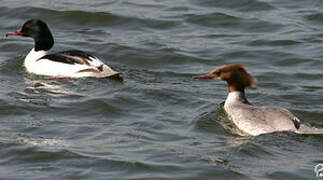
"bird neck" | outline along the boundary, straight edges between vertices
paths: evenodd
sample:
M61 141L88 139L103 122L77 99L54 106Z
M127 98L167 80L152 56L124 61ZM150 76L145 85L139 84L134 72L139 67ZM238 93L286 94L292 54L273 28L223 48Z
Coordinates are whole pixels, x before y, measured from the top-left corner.
M229 92L229 93L226 99L225 104L226 105L241 104L241 103L246 104L250 104L247 99L244 92L242 91L232 91L234 92Z
M52 34L48 28L44 28L40 31L37 31L39 32L33 34L32 37L34 39L35 43L35 48L34 46L35 51L39 51L42 50L47 51L53 47L54 43L54 39L52 35Z
M35 51L39 51L42 50L47 51L53 47L54 43L54 42L53 38L51 34L48 35L51 35L46 38L35 38L35 45L34 49Z
M244 83L233 81L228 80L227 82L229 90L229 92L240 92L244 93L245 89L245 85L242 84Z

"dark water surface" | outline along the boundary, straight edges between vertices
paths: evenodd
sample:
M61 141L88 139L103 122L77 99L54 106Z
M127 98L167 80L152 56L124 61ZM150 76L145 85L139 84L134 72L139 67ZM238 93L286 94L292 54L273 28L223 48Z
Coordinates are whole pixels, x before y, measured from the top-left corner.
M248 63L247 69L259 80L258 88L247 91L250 102L259 104L283 106L291 111L306 123L323 127L323 3L319 0L153 0L88 1L36 0L30 2L19 0L1 0L0 8L0 62L0 179L24 179L28 180L47 179L111 179L115 180L200 179L316 179L313 169L316 164L323 163L323 136L300 136L292 133L263 135L255 138L240 137L225 128L228 124L221 105L227 94L226 83L218 81L198 81L190 78L194 75L207 73L216 66L232 63ZM79 49L93 53L116 70L123 72L124 81L91 78L74 80L68 83L58 82L50 78L28 74L23 66L23 59L33 46L32 39L15 37L5 38L4 33L18 29L29 18L40 18L47 22L54 35L56 44L52 50Z

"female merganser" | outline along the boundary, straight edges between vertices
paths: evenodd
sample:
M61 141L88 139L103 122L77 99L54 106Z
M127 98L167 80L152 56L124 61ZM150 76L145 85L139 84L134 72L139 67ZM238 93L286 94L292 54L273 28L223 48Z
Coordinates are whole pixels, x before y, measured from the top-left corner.
M280 107L270 106L257 106L249 103L245 95L244 91L246 87L251 86L256 86L257 80L253 77L243 68L244 64L233 64L229 65L224 65L217 68L212 71L206 75L192 77L198 79L220 79L227 82L229 89L229 93L225 102L224 107L225 111L236 126L245 133L250 135L255 136L262 134L281 131L292 131L299 134L323 134L323 129L311 127L301 124L299 119L286 109Z
M30 37L34 39L35 45L33 49L29 53L24 60L24 64L27 70L28 71L39 75L43 75L59 77L70 77L74 78L87 77L96 77L100 78L112 76L119 74L119 72L113 71L110 67L106 65L100 60L94 56L82 51L76 50L65 51L52 54L47 54L54 44L54 40L52 35L46 23L40 20L36 19L31 19L24 23L21 29L14 32L10 32L6 34L6 36L13 35L17 35L26 37Z

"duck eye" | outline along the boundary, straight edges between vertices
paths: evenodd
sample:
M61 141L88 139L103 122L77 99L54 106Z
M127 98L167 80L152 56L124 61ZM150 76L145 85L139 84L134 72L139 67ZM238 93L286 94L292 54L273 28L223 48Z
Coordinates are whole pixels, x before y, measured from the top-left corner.
M220 76L221 75L221 71L217 71L215 72L216 76Z

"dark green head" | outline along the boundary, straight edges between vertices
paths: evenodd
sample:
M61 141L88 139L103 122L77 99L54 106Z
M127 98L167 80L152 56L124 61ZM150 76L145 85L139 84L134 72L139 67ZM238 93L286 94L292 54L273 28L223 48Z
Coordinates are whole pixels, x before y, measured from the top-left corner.
M48 50L53 46L54 42L53 36L52 35L46 23L41 20L37 19L31 19L24 23L24 24L21 29L18 30L14 32L7 33L6 36L13 35L17 35L26 37L30 37L34 39L35 43L35 51L44 50Z

